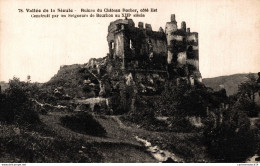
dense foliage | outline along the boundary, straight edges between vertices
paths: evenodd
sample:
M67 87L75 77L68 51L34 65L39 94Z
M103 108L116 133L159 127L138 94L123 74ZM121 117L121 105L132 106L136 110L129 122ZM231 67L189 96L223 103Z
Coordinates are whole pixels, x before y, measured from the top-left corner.
M244 112L249 116L252 117L256 117L260 111L260 109L259 105L256 104L256 94L257 96L259 91L260 93L260 86L257 82L257 79L254 74L250 74L248 75L247 76L248 80L240 84L238 88L238 92L235 96L235 100L236 102L234 104L237 108Z
M220 113L213 114L206 119L205 126L204 135L205 143L207 147L210 157L214 160L218 162L242 162L250 156L254 155L257 149L258 139L258 134L257 130L250 130L250 123L248 117L243 112L239 110L234 109L232 110L225 110L222 115L222 117ZM218 116L217 118L212 117L214 116Z
M241 162L245 161L248 157L253 156L256 152L259 145L259 129L257 124L253 127L248 117L254 117L258 116L259 111L259 107L256 103L255 98L256 95L259 90L259 85L258 85L254 74L248 74L248 80L240 84L238 89L238 93L228 98L222 98L228 101L229 107L228 109L216 109L212 110L205 120L205 124L204 135L205 141L210 157L218 162Z
M28 82L22 82L17 78L12 78L14 79L9 81L9 88L4 91L6 92L0 94L0 105L1 109L0 114L0 121L5 121L3 122L11 123L16 122L16 123L28 125L33 124L39 122L39 118L37 113L33 108L33 104L31 100L30 101L30 96L35 95L36 92L37 94L37 86Z
M214 100L211 97L212 94L209 91L204 85L200 84L192 87L188 85L186 81L182 81L177 87L174 83L168 81L162 94L161 96L154 101L154 105L158 115L169 116L174 116L172 115L185 117L188 116L205 116L207 107L210 106L210 100Z
M202 131L203 135L201 139L206 147L208 154L212 161L221 162L241 162L255 154L258 146L259 133L257 129L252 130L248 116L257 116L258 111L256 111L258 107L255 103L255 95L257 92L257 88L256 79L249 75L250 80L239 86L239 94L229 97L228 97L225 89L221 88L218 92L206 87L202 84L198 84L194 86L189 86L185 81L176 86L176 84L169 82L166 84L165 89L160 96L141 97L137 100L136 111L130 111L125 118L140 125L145 128L151 130L160 131L187 132ZM203 118L202 122L204 127L199 130L188 121L188 118L194 116ZM159 121L155 118L159 116L167 116L167 123L157 122Z

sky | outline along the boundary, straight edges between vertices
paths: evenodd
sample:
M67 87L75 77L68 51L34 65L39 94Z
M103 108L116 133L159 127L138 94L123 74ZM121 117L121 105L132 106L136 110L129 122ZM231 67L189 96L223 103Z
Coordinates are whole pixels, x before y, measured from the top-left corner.
M59 69L61 65L82 64L87 63L90 58L97 58L106 56L108 52L108 46L106 38L109 23L117 19L116 17L96 18L32 18L30 14L39 14L37 13L26 13L25 9L53 9L57 10L58 8L75 10L73 14L90 14L88 13L80 13L80 9L114 9L131 8L139 10L145 8L157 8L157 12L152 12L144 13L146 17L130 17L136 24L140 21L151 24L154 31L157 31L161 26L164 30L166 22L170 21L170 15L175 13L179 28L182 21L186 21L186 25L191 28L191 32L199 32L199 60L200 70L203 78L206 78L239 73L260 72L260 0L254 0L152 0L148 1L132 0L127 1L111 0L107 1L103 0L65 0L61 1L55 0L0 0L0 81L7 81L15 76L23 80L27 79L27 74L31 76L32 81L45 82L49 80ZM18 12L18 9L23 9L23 13Z

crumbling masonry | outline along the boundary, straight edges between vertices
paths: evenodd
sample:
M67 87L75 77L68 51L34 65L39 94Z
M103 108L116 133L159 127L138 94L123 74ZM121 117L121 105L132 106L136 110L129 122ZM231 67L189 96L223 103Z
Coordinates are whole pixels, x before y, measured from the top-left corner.
M158 84L166 79L170 79L174 81L178 84L179 80L184 79L190 84L193 85L201 81L201 75L199 69L198 35L198 32L190 32L190 28L186 28L186 23L182 21L180 30L178 29L174 13L171 16L171 21L166 23L165 30L160 27L159 31L153 31L151 25L140 22L138 23L138 27L135 27L135 24L132 19L119 19L110 23L108 29L107 42L108 40L109 50L108 59L118 64L110 67L115 69L124 71L123 74L129 75L125 77L132 77L134 81L138 83L140 89L145 91L145 87L152 90L152 91L157 89L153 86L145 85L143 84L155 84L155 79Z
M116 111L117 104L112 103L120 103L124 108L119 108L125 110L129 109L131 110L135 110L135 105L136 95L160 95L163 90L167 81L175 83L178 86L181 82L185 81L192 86L201 82L202 78L199 69L198 32L190 32L190 28L186 28L186 23L182 21L180 30L178 29L174 13L171 16L171 21L166 23L165 30L160 27L158 31L153 31L151 25L139 22L137 28L132 19L119 19L111 23L108 27L108 32L107 39L109 48L109 52L106 57L97 59L90 59L86 67L99 80L100 88L98 96L102 96L109 99L109 107Z
M117 89L118 81L123 81L124 78L126 84L127 83L134 82L139 92L143 93L152 92L160 92L166 80L171 80L178 85L181 80L185 80L191 85L198 84L202 79L199 69L198 32L190 32L190 28L186 28L186 23L182 21L180 30L178 29L174 13L171 16L171 21L166 23L165 30L160 27L158 31L153 31L151 25L139 22L137 28L132 19L119 19L111 23L108 27L108 33L107 38L109 49L109 53L107 57L103 58L103 60L91 59L88 64L88 68L95 73L95 69L100 77L104 74L108 76L111 89Z

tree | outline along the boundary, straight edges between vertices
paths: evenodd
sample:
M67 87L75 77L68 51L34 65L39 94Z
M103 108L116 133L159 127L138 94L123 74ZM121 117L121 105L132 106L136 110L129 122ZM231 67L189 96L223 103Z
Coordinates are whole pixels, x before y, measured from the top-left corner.
M13 80L9 80L9 88L5 90L4 94L1 94L0 99L0 104L1 108L0 115L0 121L4 121L8 123L11 123L16 122L20 124L34 124L40 121L37 113L33 108L33 104L30 98L32 94L33 93L29 93L35 90L32 89L36 87L32 86L34 87L32 88L29 83L23 82L19 80L19 78L14 77Z
M241 96L249 98L254 104L255 102L255 94L260 90L260 86L258 85L257 80L254 74L248 74L247 76L248 80L245 82L240 84L239 87L238 92Z
M187 83L188 82L183 81L179 86L175 85L175 83L171 81L167 81L164 90L160 96L154 100L154 106L157 113L158 114L166 116L171 116L176 115L177 111L175 106L179 104L177 103L183 100L183 94L188 91L189 87Z
M257 82L257 80L254 74L250 74L248 75L247 76L248 80L243 83L242 82L239 86L237 97L238 98L234 106L239 109L243 110L245 112L250 116L257 116L258 112L258 106L256 105L255 98L256 94L258 93L260 89L260 85Z
M31 81L31 76L29 74L27 77L27 82L30 83Z
M179 113L184 113L185 115L192 116L204 116L206 115L206 111L210 101L211 95L207 90L207 88L203 86L196 86L189 89L184 93L183 93L181 98L178 101L176 107Z
M234 108L231 110L225 110L216 112L216 116L221 116L219 113L224 111L222 123L216 123L215 118L210 116L206 119L204 133L203 131L206 146L210 157L218 162L243 162L250 156L254 155L257 149L258 141L258 131L250 129L250 122L248 118L243 111Z
M207 88L203 85L190 86L185 79L178 86L171 82L168 82L166 86L165 85L165 89L162 93L159 98L154 101L155 108L159 114L165 115L168 116L184 116L182 117L191 116L205 116L207 107L209 104L210 94Z

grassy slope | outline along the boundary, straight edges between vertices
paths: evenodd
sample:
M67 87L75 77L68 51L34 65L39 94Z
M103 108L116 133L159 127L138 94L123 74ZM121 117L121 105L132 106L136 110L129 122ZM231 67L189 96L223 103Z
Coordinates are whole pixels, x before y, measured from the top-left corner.
M209 160L206 154L206 150L203 144L201 137L202 137L201 133L195 132L186 133L178 132L161 132L149 131L142 128L140 128L136 125L128 121L124 121L124 125L128 126L126 127L128 128L124 129L130 132L134 135L144 139L152 143L153 146L157 146L161 149L163 150L167 150L173 153L184 160L186 162L202 162L209 161Z
M99 137L83 134L78 133L66 128L61 125L59 119L64 116L71 113L66 114L62 113L52 113L48 115L42 115L41 120L58 135L63 138L67 138L67 137L71 138L75 140L81 139L87 142L92 144L98 151L102 156L104 162L157 162L150 154L148 154L139 142L137 142L133 136L133 132L127 131L123 129L110 117L98 116L96 118L102 126L106 129L107 133L106 137Z
M64 127L60 123L60 118L71 113L62 113L54 112L47 115L41 115L40 119L44 123L40 125L38 129L30 130L19 128L13 125L8 125L0 124L0 162L68 162L121 162L126 163L133 162L131 163L140 162L157 162L145 149L140 143L136 141L130 131L126 131L120 127L116 121L109 117L97 117L97 119L106 129L108 133L106 137L99 137L78 133Z
M65 92L72 96L74 96L80 92L82 91L82 86L83 82L82 75L79 73L77 72L80 70L81 66L79 65L70 65L62 67L61 67L59 71L47 82L42 86L45 87L53 89L59 87L63 87L65 90Z
M71 137L61 137L54 132L46 126L42 124L37 125L30 129L18 127L13 125L0 124L0 162L3 163L13 163L11 162L17 163L21 162L26 163L42 162L46 163L50 162L54 163L59 162L102 162L103 160L97 149L92 145L88 143L81 139L74 139Z
M87 143L91 143L98 151L102 156L104 162L158 162L149 154L148 154L142 144L135 139L136 136L147 140L151 142L153 146L157 145L162 149L171 151L182 158L187 162L203 162L207 158L205 154L205 148L201 144L199 140L200 134L198 133L180 133L162 132L158 132L148 131L138 127L133 124L124 124L119 120L117 116L95 116L98 122L106 129L107 135L104 137L99 137L82 134L73 131L69 129L62 126L59 121L59 118L67 114L61 113L55 113L55 112L48 115L42 115L41 120L58 135L63 138L67 139L67 137L71 138L75 140L80 139L85 140Z

